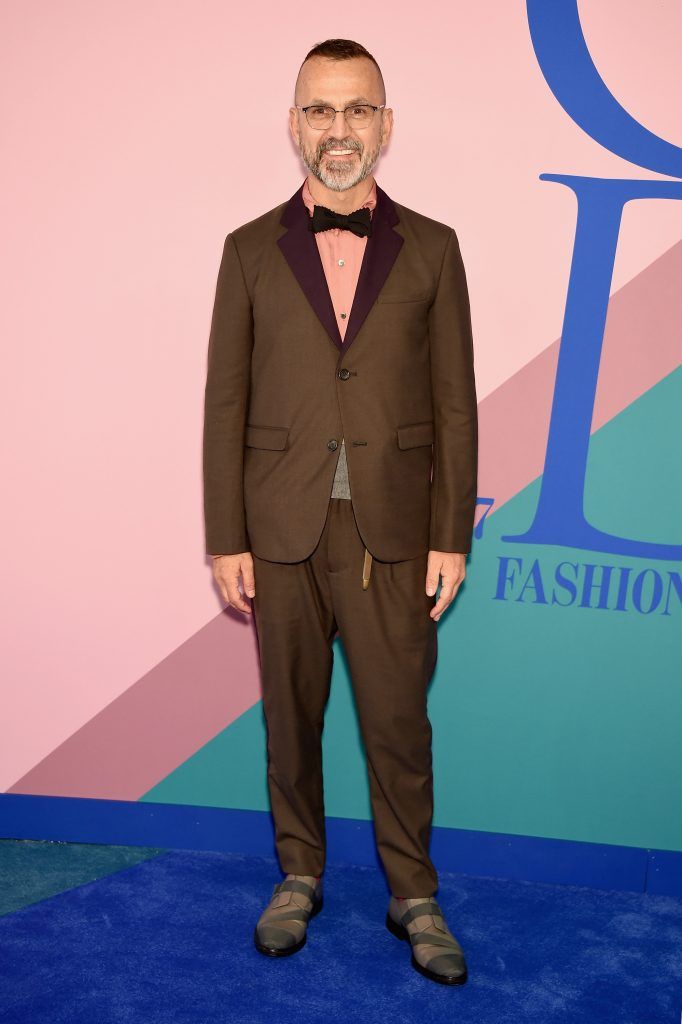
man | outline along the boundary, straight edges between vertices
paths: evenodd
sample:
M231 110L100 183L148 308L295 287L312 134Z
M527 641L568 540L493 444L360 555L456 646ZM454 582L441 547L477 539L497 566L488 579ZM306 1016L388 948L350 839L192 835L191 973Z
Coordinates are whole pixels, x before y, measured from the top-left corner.
M438 876L428 853L433 809L431 730L425 698L437 657L436 624L465 578L476 501L477 411L469 301L460 249L454 229L392 201L371 175L394 124L379 66L363 46L348 40L328 40L310 50L299 71L289 125L309 174L290 199L227 235L218 277L209 344L205 399L204 464L206 537L216 579L227 603L247 615L253 598L267 731L268 783L280 867L286 873L255 926L254 943L264 955L287 956L304 946L309 919L321 909L325 842L321 738L332 670L334 636L339 631L348 659L366 756L377 846L391 890L385 924L394 935L410 942L413 966L431 980L454 985L467 979L464 955L435 898Z

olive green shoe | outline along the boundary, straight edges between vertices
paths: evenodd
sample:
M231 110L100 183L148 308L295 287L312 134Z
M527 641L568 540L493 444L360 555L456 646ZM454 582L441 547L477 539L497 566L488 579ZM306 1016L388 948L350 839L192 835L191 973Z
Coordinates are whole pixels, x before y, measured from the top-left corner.
M421 974L433 981L445 984L463 984L467 978L467 968L462 948L447 926L443 913L433 897L398 900L395 896L391 896L385 925L397 938L410 942L412 949L412 966Z
M289 874L283 881L275 885L270 902L261 915L254 930L254 944L261 953L270 956L287 956L298 952L305 944L307 936L307 927L309 919L319 913L323 906L322 879L317 882L314 876Z

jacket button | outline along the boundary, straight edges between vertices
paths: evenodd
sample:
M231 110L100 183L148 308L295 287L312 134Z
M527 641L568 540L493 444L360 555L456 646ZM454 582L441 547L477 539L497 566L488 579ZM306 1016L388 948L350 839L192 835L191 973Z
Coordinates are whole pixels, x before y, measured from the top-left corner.
M350 376L350 370L346 368L343 368L338 371L338 377L342 380L347 380Z
M327 448L333 451L337 449L338 445L338 441L336 439L332 439L327 442Z

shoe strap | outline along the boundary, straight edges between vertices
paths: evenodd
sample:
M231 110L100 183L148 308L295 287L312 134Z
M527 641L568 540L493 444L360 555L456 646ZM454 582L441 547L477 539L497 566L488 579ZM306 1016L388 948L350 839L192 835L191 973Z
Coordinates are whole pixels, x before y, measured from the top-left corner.
M289 879L277 884L274 889L273 894L289 891L301 893L309 898L313 902L315 891L312 886L298 879Z
M267 921L267 925L274 924L274 925L283 920L294 920L307 922L311 914L311 910L298 907L294 909L275 914Z
M461 952L459 944L454 942L449 936L426 931L423 931L410 935L411 944L430 944L440 946L448 947L457 952Z
M405 927L415 919L425 915L439 916L443 919L443 913L438 905L434 900L413 905L400 917L400 922Z

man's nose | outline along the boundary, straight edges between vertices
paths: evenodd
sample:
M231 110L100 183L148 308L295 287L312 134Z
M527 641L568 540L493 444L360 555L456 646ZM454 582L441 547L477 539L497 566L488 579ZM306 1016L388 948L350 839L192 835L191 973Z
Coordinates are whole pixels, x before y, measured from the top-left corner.
M334 116L334 120L332 124L329 129L329 131L335 131L338 121L340 117L341 125L344 135L348 129L348 126L345 117L345 110L341 111L336 111Z

